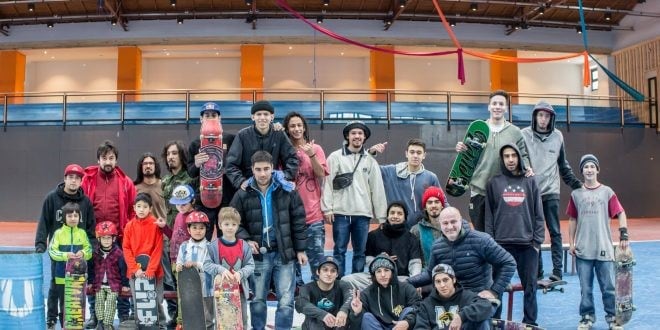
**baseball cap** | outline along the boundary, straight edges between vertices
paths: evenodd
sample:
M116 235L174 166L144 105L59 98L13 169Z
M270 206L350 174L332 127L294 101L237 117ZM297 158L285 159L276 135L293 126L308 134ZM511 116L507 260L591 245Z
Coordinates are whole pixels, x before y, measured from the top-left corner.
M84 175L84 171L83 169L80 165L76 164L71 164L67 165L64 172L64 176L66 176L70 174L74 174L77 175L82 178Z
M337 262L334 257L330 256L325 256L322 260L320 264L318 265L318 269L319 269L325 264L330 264L334 265L338 270L339 268L339 266Z
M194 196L194 192L193 188L189 185L180 185L176 186L172 192L172 196L169 200L169 203L175 205L181 205L189 203L193 200Z
M220 115L220 108L217 103L213 102L208 102L204 104L203 104L201 109L200 112L200 116L201 116L207 111L213 111Z

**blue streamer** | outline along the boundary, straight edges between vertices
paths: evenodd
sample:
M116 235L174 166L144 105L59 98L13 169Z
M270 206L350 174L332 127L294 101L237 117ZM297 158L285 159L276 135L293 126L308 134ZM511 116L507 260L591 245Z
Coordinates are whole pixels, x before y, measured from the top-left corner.
M584 46L590 58L594 60L597 64L613 82L623 90L637 101L644 101L644 95L626 83L606 68L589 52L588 48L587 35L587 31L584 16L584 12L583 7L582 0L578 0L579 8L580 26L582 30L582 37Z

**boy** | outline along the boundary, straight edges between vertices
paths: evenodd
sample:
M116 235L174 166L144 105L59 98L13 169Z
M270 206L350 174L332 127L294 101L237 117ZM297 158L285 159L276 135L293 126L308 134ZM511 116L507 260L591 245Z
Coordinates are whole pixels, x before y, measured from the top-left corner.
M575 257L577 271L581 288L580 314L581 318L577 329L590 329L596 320L593 298L593 283L594 273L600 285L603 303L606 314L605 319L611 329L621 329L615 325L614 249L609 226L611 218L617 217L619 222L620 242L620 249L626 250L628 246L627 218L624 210L613 190L609 187L598 182L597 177L600 168L598 159L592 154L583 155L580 161L580 168L584 178L584 187L572 191L567 211L569 218L569 235L570 253Z
M66 264L69 259L78 258L84 258L84 260L90 260L92 255L92 249L86 233L84 230L77 227L80 221L81 212L78 203L67 202L62 208L62 215L65 220L65 224L54 233L49 249L49 254L53 263L55 263L53 275L54 282L57 287L57 298L59 302L59 314L60 323L63 327L65 271ZM48 329L55 329L55 324L48 324Z
M187 231L190 233L190 239L182 243L178 252L175 269L177 274L185 268L196 268L199 273L203 291L206 328L209 330L213 329L213 304L211 292L211 281L207 278L203 272L203 264L208 254L207 249L208 242L206 239L206 231L209 220L205 213L198 211L192 211L186 218ZM177 321L177 329L181 329L182 322ZM182 320L182 314L180 309L178 315ZM181 308L181 303L178 307Z
M370 265L369 269L372 276L372 283L361 294L357 289L352 296L350 321L352 329L372 329L377 330L398 329L409 329L414 327L416 319L414 309L421 299L412 285L406 282L400 282L397 278L396 263L384 253L377 256Z
M416 324L414 329L424 330L433 329L477 329L490 330L490 316L492 313L492 308L489 300L479 297L476 293L469 290L465 290L457 283L455 274L453 268L446 264L437 264L432 271L433 281L435 290L432 291L428 297L423 300L417 312Z
M95 247L93 255L93 267L89 267L89 281L90 293L96 296L95 310L99 327L106 330L112 330L116 306L117 298L121 292L130 292L129 282L126 276L126 265L122 250L114 243L118 233L116 225L109 221L105 221L96 225L96 236L99 244Z
M327 256L322 261L316 270L317 280L301 287L300 292L295 305L298 312L305 315L305 319L302 325L302 330L331 329L347 329L347 317L349 312L351 297L351 286L347 283L341 280L337 280L339 266L332 256Z
M123 250L127 266L127 271L126 275L130 280L130 285L132 292L135 292L135 278L156 279L157 306L162 306L163 298L163 277L164 273L161 265L162 249L163 241L162 232L156 223L157 219L151 214L152 204L151 197L145 193L138 193L135 199L134 208L136 216L128 223L124 229ZM142 269L135 259L140 255L147 255L151 258L145 272ZM165 318L162 309L159 308L159 321L162 329L165 324Z
M243 328L248 330L247 298L249 294L248 277L253 274L255 266L250 245L245 241L241 239L237 239L236 235L241 221L240 215L236 209L232 207L223 207L219 213L219 223L222 234L220 238L212 241L208 246L208 253L204 262L204 271L208 274L207 279L212 283L216 276L221 274L223 281L235 282L240 284L241 290L241 301ZM212 295L211 296L209 306L213 306ZM213 290L208 291L211 295Z

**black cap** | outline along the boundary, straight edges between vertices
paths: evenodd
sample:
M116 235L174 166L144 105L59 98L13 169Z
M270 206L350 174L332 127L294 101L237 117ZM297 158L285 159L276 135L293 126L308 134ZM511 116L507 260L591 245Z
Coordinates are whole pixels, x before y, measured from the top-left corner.
M355 120L357 121L352 121L346 124L346 125L343 129L343 135L346 141L347 139L348 141L348 135L351 130L357 128L362 129L364 133L365 137L365 141L369 138L371 134L370 130L366 125L364 122Z
M334 265L337 269L338 271L339 267L339 266L336 260L331 256L325 256L322 260L317 269L319 269L325 264L330 264Z
M257 111L261 111L264 110L269 112L274 115L274 108L269 101L261 100L254 103L254 104L251 108L251 114L255 114Z

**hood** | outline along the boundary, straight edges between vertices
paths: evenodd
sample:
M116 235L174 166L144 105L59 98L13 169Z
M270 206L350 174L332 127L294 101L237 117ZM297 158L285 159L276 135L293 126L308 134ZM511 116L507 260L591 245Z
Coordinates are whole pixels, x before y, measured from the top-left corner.
M454 300L458 306L463 289L461 285L457 282L456 282L454 294L451 296L446 298L441 296L440 295L434 285L429 296L436 300L444 303L447 302L454 302Z
M521 155L519 150L515 144L508 144L501 147L499 152L500 162L501 171L503 175L511 177L519 177L524 175L525 171L525 169ZM518 157L518 169L520 170L520 174L519 175L515 175L506 168L502 155L505 148L513 148L515 151Z
M84 169L85 175L86 176L92 177L96 177L96 175L99 175L104 172L101 170L99 165L90 165ZM122 178L128 178L128 177L119 166L120 165L117 165L112 173L117 175Z
M533 131L539 134L551 134L554 130L556 117L556 113L553 107L547 102L542 100L537 103L534 108L532 114L531 126ZM539 111L545 111L551 114L551 119L549 124L549 128L548 132L543 133L538 131L537 129L536 116Z
M415 174L416 175L422 173L424 170L424 165L420 163L420 167L416 172L412 172L409 170L408 163L406 162L400 162L395 165L395 171L398 178L404 179L408 178L411 174Z
M273 185L273 189L281 188L289 193L295 189L295 184L286 180L283 172L279 170L273 170L271 181ZM257 185L256 181L253 176L248 179L248 187L249 187L259 192L259 188Z
M375 257L369 266L369 272L371 276L372 283L376 286L380 286L376 279L375 274L375 270L379 267L375 267L376 264L382 262L387 262L391 265L392 271L392 276L388 285L389 286L395 285L398 281L398 274L397 267L395 262L391 260L391 258L384 253L382 253Z
M65 193L64 188L64 184L62 181L56 188L56 192L59 197L66 201L77 202L75 203L80 203L85 195L84 194L83 190L79 187L77 191L72 195Z

